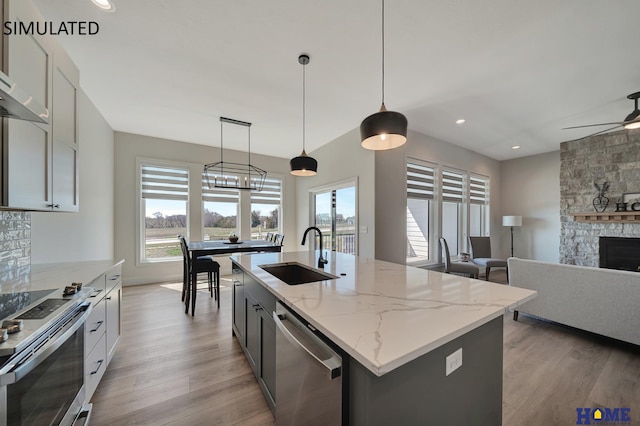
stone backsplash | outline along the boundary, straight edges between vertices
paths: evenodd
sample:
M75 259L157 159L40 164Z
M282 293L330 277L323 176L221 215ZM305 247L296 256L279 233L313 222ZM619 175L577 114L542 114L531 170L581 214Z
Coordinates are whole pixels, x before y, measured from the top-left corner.
M27 278L30 270L31 258L31 213L19 211L0 211L0 284L9 282L18 283L20 282L21 277Z
M640 193L640 130L622 131L561 143L560 188L560 214L561 224L560 247L560 263L597 267L599 262L599 246L598 237L603 236L628 237L640 237L640 223L623 224L609 223L577 223L570 213L596 212L592 203L598 192L594 186L594 182L600 185L605 181L609 182L609 188L604 195L610 199L606 211L615 211L615 204L623 193Z

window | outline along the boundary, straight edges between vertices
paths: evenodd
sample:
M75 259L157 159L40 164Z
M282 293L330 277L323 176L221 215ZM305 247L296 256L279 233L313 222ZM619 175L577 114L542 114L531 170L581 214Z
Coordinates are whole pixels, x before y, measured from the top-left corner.
M482 236L487 234L488 224L488 213L487 215L489 195L488 189L489 180L487 177L476 175L470 175L470 202L469 215L470 219L469 228L469 236Z
M251 239L265 239L268 232L277 233L281 233L280 220L282 189L282 179L268 176L266 177L263 190L259 192L251 192Z
M214 179L211 175L209 180L204 172L202 178L203 221L203 240L220 240L227 239L232 232L239 235L238 219L239 193L239 189L221 188L217 188L213 186ZM228 176L224 178L234 179L234 176ZM208 186L211 181L211 187Z
M147 163L141 163L140 166L142 238L145 244L140 244L142 261L151 262L174 260L182 257L179 241L176 237L180 234L186 235L187 226L189 170L186 168Z
M465 174L451 170L443 170L441 183L442 203L442 218L441 222L442 228L441 235L447 242L451 256L457 256L462 246L465 235L464 230L465 179Z
M406 233L407 235L407 251L406 256L408 264L424 262L430 260L430 243L432 240L432 229L434 194L434 181L435 171L434 167L415 161L407 163L406 175L407 185Z
M429 163L416 159L408 158L406 165L406 236L407 240L406 253L406 263L415 266L438 262L439 246L437 239L439 235L447 240L451 256L456 256L467 250L467 236L489 235L489 178L464 171Z

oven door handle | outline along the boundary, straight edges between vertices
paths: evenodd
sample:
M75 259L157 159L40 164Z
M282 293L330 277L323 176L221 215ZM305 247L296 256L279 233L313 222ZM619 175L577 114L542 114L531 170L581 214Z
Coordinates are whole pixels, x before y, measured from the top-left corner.
M0 386L16 383L30 372L68 340L79 328L83 326L92 309L92 304L80 305L80 309L86 309L79 315L74 310L74 317L70 323L63 325L61 330L53 331L56 334L62 331L61 335L54 336L39 347L33 348L29 347L25 349L25 352L34 351L30 354L26 354L26 358L22 358L15 364L11 367L7 373L0 375Z

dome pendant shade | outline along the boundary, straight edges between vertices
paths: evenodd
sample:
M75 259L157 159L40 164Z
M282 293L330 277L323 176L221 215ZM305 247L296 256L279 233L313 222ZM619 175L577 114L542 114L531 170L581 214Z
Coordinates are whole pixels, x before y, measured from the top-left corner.
M308 156L304 150L303 150L300 156L298 156L290 160L291 174L297 176L313 176L317 174L317 161L313 158Z
M406 140L408 122L405 116L399 112L387 111L385 105L382 104L380 111L365 118L360 125L361 143L363 148L371 150L387 150L399 147L404 144Z

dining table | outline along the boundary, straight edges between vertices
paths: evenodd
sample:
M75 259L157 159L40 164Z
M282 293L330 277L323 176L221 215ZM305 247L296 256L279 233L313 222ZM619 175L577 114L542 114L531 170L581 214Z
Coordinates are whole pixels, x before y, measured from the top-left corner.
M229 254L233 253L252 252L281 252L282 246L271 241L263 240L246 240L234 242L233 243L227 240L209 240L205 241L191 241L186 244L192 258L200 256Z
M256 240L247 240L232 242L228 240L216 240L196 241L186 242L190 259L196 259L201 256L212 256L237 253L258 252L282 252L282 245L274 242L260 239ZM186 258L183 264L183 289L189 289L189 273ZM193 300L195 300L196 288L191 289ZM184 302L188 304L189 297Z

